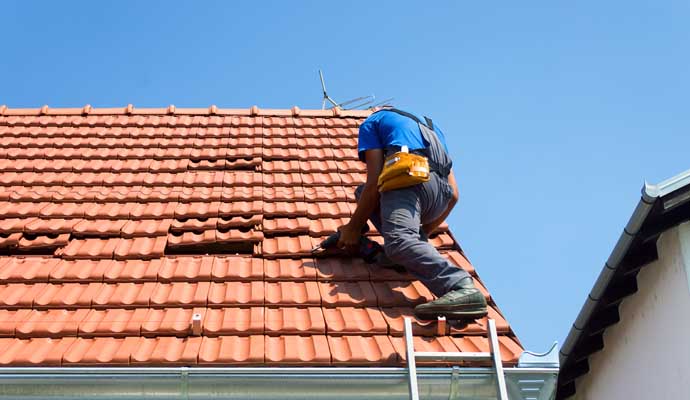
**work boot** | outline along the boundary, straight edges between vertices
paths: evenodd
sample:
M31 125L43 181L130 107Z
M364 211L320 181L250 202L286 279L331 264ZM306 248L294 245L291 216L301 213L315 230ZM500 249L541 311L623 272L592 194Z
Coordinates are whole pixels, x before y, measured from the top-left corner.
M414 313L417 318L425 320L435 319L439 316L445 316L448 320L463 319L474 319L482 317L487 314L487 303L482 293L473 284L472 278L466 277L459 282L448 292L439 298L430 302L418 305L414 308Z

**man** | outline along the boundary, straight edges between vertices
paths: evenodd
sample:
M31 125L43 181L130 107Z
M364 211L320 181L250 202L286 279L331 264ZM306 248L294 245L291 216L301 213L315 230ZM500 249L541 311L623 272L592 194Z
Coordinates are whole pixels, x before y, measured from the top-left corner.
M355 211L349 222L340 228L339 248L355 248L369 218L383 236L385 254L393 262L404 267L436 295L438 299L415 307L415 315L421 319L434 319L438 316L445 316L450 319L478 318L487 314L487 306L484 297L475 287L469 274L448 261L427 241L427 237L445 220L458 200L458 190L443 133L430 119L421 119L414 115L400 110L385 108L374 113L365 120L359 128L358 145L359 159L367 163L367 182L357 188L356 195L358 203ZM379 193L377 185L385 157L400 150L406 145L410 152L426 156L432 172L429 181L404 188Z

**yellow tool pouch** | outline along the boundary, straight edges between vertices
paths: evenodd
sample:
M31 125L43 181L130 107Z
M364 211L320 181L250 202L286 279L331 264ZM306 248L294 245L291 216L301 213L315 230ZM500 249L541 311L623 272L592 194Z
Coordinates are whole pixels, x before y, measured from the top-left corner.
M397 152L389 156L385 159L382 171L378 178L378 188L379 192L383 192L407 187L428 181L430 172L429 164L426 157L410 153L404 147L403 151Z

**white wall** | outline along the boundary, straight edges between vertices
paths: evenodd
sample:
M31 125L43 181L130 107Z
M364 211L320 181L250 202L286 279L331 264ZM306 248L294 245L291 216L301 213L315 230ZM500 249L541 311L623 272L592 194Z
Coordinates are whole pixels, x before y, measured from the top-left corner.
M688 281L690 277L690 222L662 233L657 244L660 259L642 268L637 278L639 291L622 302L619 310L621 321L604 332L604 349L589 358L590 372L576 381L576 399L690 399L690 290Z

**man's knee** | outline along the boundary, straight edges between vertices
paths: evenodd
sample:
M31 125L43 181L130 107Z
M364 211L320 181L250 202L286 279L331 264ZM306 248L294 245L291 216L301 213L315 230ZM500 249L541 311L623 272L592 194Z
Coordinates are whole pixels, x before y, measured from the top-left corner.
M384 251L386 255L389 259L397 261L404 260L405 256L404 257L405 250L412 244L411 242L416 239L411 235L403 233L390 233L385 235L384 236Z

